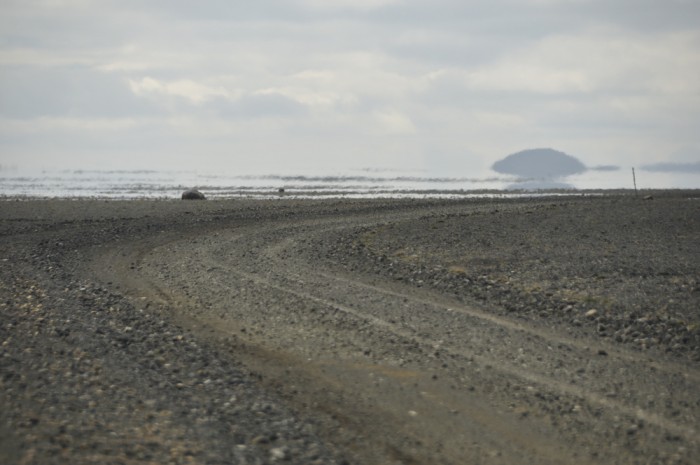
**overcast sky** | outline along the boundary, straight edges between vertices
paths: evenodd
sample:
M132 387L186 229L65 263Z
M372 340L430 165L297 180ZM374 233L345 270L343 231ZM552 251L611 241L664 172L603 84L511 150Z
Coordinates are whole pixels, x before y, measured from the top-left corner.
M588 166L700 163L700 1L696 0L175 0L0 0L0 164L23 167L208 169L253 173L288 173L345 172L358 168L415 170L462 175L487 172L494 162L524 148L550 147L575 156Z

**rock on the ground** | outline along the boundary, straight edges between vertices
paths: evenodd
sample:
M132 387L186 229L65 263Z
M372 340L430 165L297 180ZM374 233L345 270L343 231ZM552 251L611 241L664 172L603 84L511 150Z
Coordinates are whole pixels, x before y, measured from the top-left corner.
M196 189L188 189L182 193L182 200L206 200L206 197L200 192Z

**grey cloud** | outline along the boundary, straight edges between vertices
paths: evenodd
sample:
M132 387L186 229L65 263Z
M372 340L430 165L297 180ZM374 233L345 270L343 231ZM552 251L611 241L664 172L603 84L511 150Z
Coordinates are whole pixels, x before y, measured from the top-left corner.
M697 20L700 16L700 2L676 0L671 2L660 2L653 0L630 0L608 1L596 0L581 2L549 2L538 4L513 0L505 0L489 2L475 2L455 0L444 0L435 2L412 1L408 5L398 4L377 13L374 19L384 27L391 25L400 31L422 31L426 35L436 37L454 33L455 40L443 42L429 41L422 43L390 43L386 49L400 56L445 66L470 66L491 60L497 60L502 55L547 37L563 35L589 34L597 28L617 28L641 34L658 33L688 29L697 30Z
M79 123L67 127L48 125L39 132L27 131L8 133L2 132L0 139L0 151L10 152L31 146L32 152L49 154L57 152L70 153L90 153L97 157L112 157L115 153L126 158L138 153L147 153L166 161L169 154L179 150L193 149L202 144L202 139L193 140L189 134L165 123L149 121L127 128L107 124L97 127L85 126Z
M49 116L98 117L123 117L154 114L158 113L158 108L147 100L139 99L129 90L127 82L118 76L103 73L79 66L54 67L50 68L33 66L0 67L0 114L10 117L26 118Z
M698 19L700 15L700 2L692 0L669 0L665 1L649 0L595 0L586 2L578 2L571 4L565 3L559 9L568 14L580 15L592 21L613 23L624 27L642 32L658 32L681 29L697 29Z
M696 162L686 163L675 163L671 162L663 163L659 163L642 166L642 169L652 172L679 173L700 173L700 161Z
M3 14L0 18L0 28L5 46L14 47L26 47L53 51L59 53L63 51L90 50L101 47L112 47L117 43L127 41L134 37L143 25L136 13L125 11L121 8L111 6L105 3L97 7L90 2L83 5L60 5L50 6L43 2L17 2L17 4L3 10Z
M269 0L248 1L244 0L210 0L194 2L187 0L157 0L144 3L138 0L114 1L115 8L139 11L147 10L152 15L160 16L165 18L182 19L190 21L228 21L235 22L253 20L273 20L294 19L298 20L308 16L306 12L293 2Z
M221 98L207 103L204 109L211 110L219 116L227 118L253 118L276 117L286 117L303 115L307 112L307 108L298 102L280 94L271 93L269 94L254 94L246 95L236 100L230 100Z
M671 0L664 2L653 0L607 0L528 2L520 0L495 0L491 2L454 0L440 0L428 3L420 0L412 0L407 7L397 5L390 11L386 11L386 17L392 16L407 21L421 20L443 24L460 24L472 26L479 31L497 31L498 35L507 34L520 35L524 34L531 37L557 32L570 32L593 25L617 25L646 32L683 28L697 28L697 19L700 15L700 2L684 0Z
M502 112L531 115L538 114L537 110L560 101L564 98L570 101L585 102L586 96L555 94L538 94L534 96L529 92L515 90L487 89L469 89L463 74L448 74L433 78L428 86L415 94L415 99L431 107L459 108L466 112L470 112L476 109L481 111ZM571 124L576 124L575 115L566 114L567 119L572 120ZM561 120L557 119L552 121L552 125L561 124Z
M685 146L673 152L669 157L669 161L676 163L693 163L700 160L700 148L692 146Z
M480 47L492 48L494 42L506 39L511 42L526 40L535 40L552 34L576 31L586 25L586 19L567 10L562 10L555 6L531 5L526 2L510 0L480 1L443 0L431 2L413 0L406 3L397 4L375 13L373 19L386 24L393 24L409 28L443 30L448 29L476 39Z
M588 169L592 171L606 172L617 171L621 169L620 166L614 165L601 165L597 166L589 167Z
M392 55L402 59L421 62L432 67L472 67L491 62L500 56L512 45L512 38L507 37L485 36L474 33L467 34L457 30L448 31L444 30L423 30L415 32L418 37L412 40L410 32L403 37L390 41L386 46L386 51Z

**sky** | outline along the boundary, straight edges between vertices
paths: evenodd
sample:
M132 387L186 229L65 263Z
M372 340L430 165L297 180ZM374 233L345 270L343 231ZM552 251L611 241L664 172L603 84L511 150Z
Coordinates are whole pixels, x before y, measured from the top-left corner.
M487 175L494 162L523 149L550 147L576 157L588 166L646 167L667 173L672 184L675 171L700 171L700 1L692 0L203 0L0 0L0 165L24 168L191 169L243 173L343 173L357 169L421 172L462 176Z

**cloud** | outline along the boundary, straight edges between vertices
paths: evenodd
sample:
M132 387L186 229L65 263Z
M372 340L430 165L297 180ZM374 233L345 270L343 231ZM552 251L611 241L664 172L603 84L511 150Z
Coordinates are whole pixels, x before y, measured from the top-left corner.
M588 169L592 171L607 172L617 171L621 169L620 166L614 165L599 165L597 166L589 167Z
M211 86L187 79L165 82L149 77L145 77L139 80L129 80L129 84L130 88L134 94L141 96L161 95L181 97L196 105L200 104L213 99L221 97L230 97L231 94L224 88L219 86Z
M391 5L401 5L403 0L298 0L299 4L306 8L308 8L325 11L332 10L352 10L369 11L385 7Z
M376 111L373 115L381 131L391 134L409 134L415 132L416 129L414 124L408 116L396 110L390 109Z
M250 91L234 88L229 88L220 84L207 84L190 80L163 81L147 77L137 80L129 80L129 86L133 93L137 96L158 102L172 114L183 112L202 117L243 118L281 117L302 116L307 110L307 106L303 103L304 95L299 100L285 95L285 91L272 88Z
M692 163L678 163L668 162L658 163L647 165L642 166L642 169L652 172L675 173L696 173L700 174L700 161Z
M281 94L272 92L267 92L263 91L247 95L244 95L236 99L217 99L208 104L206 108L214 111L216 115L226 118L237 118L244 119L251 118L284 117L286 118L303 115L307 111L307 107L300 103Z
M595 92L618 93L618 97L627 97L644 92L671 94L686 94L700 92L700 82L692 77L692 72L700 67L700 52L695 48L700 42L700 33L680 33L667 35L639 37L624 35L619 31L602 29L593 29L584 34L560 34L546 37L502 56L492 63L463 71L465 85L472 90L489 91L526 92L544 94L590 94Z
M117 118L142 115L153 115L159 112L157 107L134 96L130 91L128 82L118 76L102 73L86 66L76 66L43 67L29 66L3 66L0 72L0 115L18 118L53 117L61 116L72 117L112 117Z
M672 152L667 160L671 162L683 163L696 162L700 160L700 148L693 146L688 145L680 148Z
M563 5L564 12L570 15L579 15L587 21L604 23L615 24L630 30L643 33L652 33L694 29L698 28L696 19L700 16L700 4L692 0L671 0L664 2L659 2L655 0L617 0L615 1L585 1L577 2L572 9L569 5Z
M649 172L664 173L691 174L700 174L700 149L693 146L686 146L672 152L669 156L666 161L643 165L641 169Z

